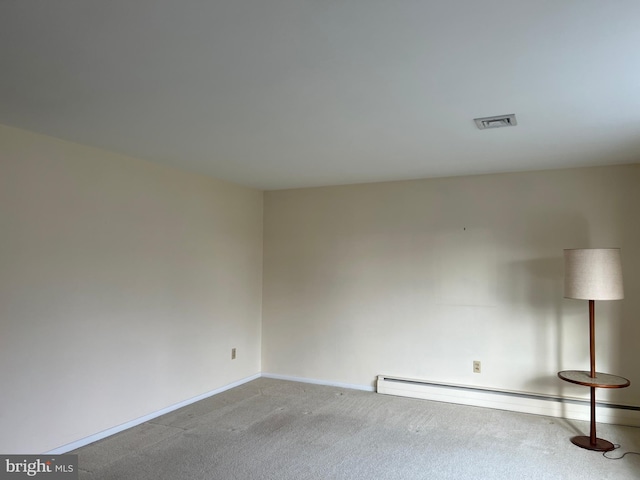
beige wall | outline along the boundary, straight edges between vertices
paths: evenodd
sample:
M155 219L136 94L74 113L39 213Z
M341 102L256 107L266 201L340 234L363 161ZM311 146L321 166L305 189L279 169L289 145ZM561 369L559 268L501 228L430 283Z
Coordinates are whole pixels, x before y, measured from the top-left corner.
M378 373L506 389L583 396L586 389L572 388L556 379L556 370L588 367L586 302L562 299L562 248L621 246L627 298L621 302L598 302L598 369L626 376L634 383L626 390L599 392L599 398L640 406L640 297L640 222L636 221L640 197L640 165L483 176L265 192L264 278L262 274L262 192L0 125L0 452L42 453L261 372L370 386ZM472 360L482 360L482 374L472 374ZM238 348L238 359L230 361L230 348Z
M260 372L262 241L262 192L249 189L0 125L0 453L42 453ZM230 361L230 348L238 348L238 359Z
M629 377L633 387L623 390L598 392L601 399L640 405L640 221L640 165L549 171L265 192L265 225L262 371L268 373L371 386L377 374L532 392L586 396L589 390L558 381L556 371L563 369L588 369L588 302L563 299L563 248L611 246L622 248L626 300L597 303L597 369ZM482 361L482 374L472 374L472 360Z

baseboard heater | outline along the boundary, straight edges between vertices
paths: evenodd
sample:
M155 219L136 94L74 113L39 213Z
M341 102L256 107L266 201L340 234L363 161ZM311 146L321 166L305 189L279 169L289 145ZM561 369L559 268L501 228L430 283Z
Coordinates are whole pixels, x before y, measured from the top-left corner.
M513 391L497 390L481 387L450 384L382 375L377 376L376 391L381 394L400 396L482 407L571 419L589 421L590 417L589 401L578 398ZM602 402L597 402L597 422L640 427L640 407Z

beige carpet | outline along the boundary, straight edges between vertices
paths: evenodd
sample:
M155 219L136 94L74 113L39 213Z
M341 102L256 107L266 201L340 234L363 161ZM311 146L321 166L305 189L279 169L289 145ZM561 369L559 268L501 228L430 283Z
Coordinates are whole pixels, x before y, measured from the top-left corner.
M614 480L640 479L640 456L630 455L620 461L607 460L600 454L575 447L568 440L577 432L588 433L588 423L546 417L389 396L353 390L261 378L75 451L79 456L80 479L182 480L321 479L474 479L554 479L571 480L610 479ZM631 450L640 451L640 429L600 424L598 435L622 446L612 456Z

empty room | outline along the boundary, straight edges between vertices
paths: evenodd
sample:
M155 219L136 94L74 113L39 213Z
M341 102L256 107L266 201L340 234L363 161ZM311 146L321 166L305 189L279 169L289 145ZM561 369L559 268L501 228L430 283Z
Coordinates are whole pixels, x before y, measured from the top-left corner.
M0 12L0 478L134 479L640 479L640 5L639 1L331 1L327 0L139 1L2 1Z

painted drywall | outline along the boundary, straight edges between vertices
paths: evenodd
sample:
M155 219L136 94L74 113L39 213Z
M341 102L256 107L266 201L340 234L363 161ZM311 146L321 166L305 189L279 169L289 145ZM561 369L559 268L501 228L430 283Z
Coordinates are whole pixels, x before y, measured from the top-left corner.
M260 372L262 253L262 192L0 125L0 453L42 453L124 423ZM237 348L237 360L230 360L231 347Z
M585 397L589 389L560 382L555 373L562 369L589 369L587 302L563 298L563 248L622 247L626 299L597 303L597 369L631 378L632 387L622 390L598 390L599 399L640 406L640 221L640 164L625 166L548 171L265 192L263 323L262 372L371 386L378 374L500 389ZM482 373L472 373L473 360L482 361Z

